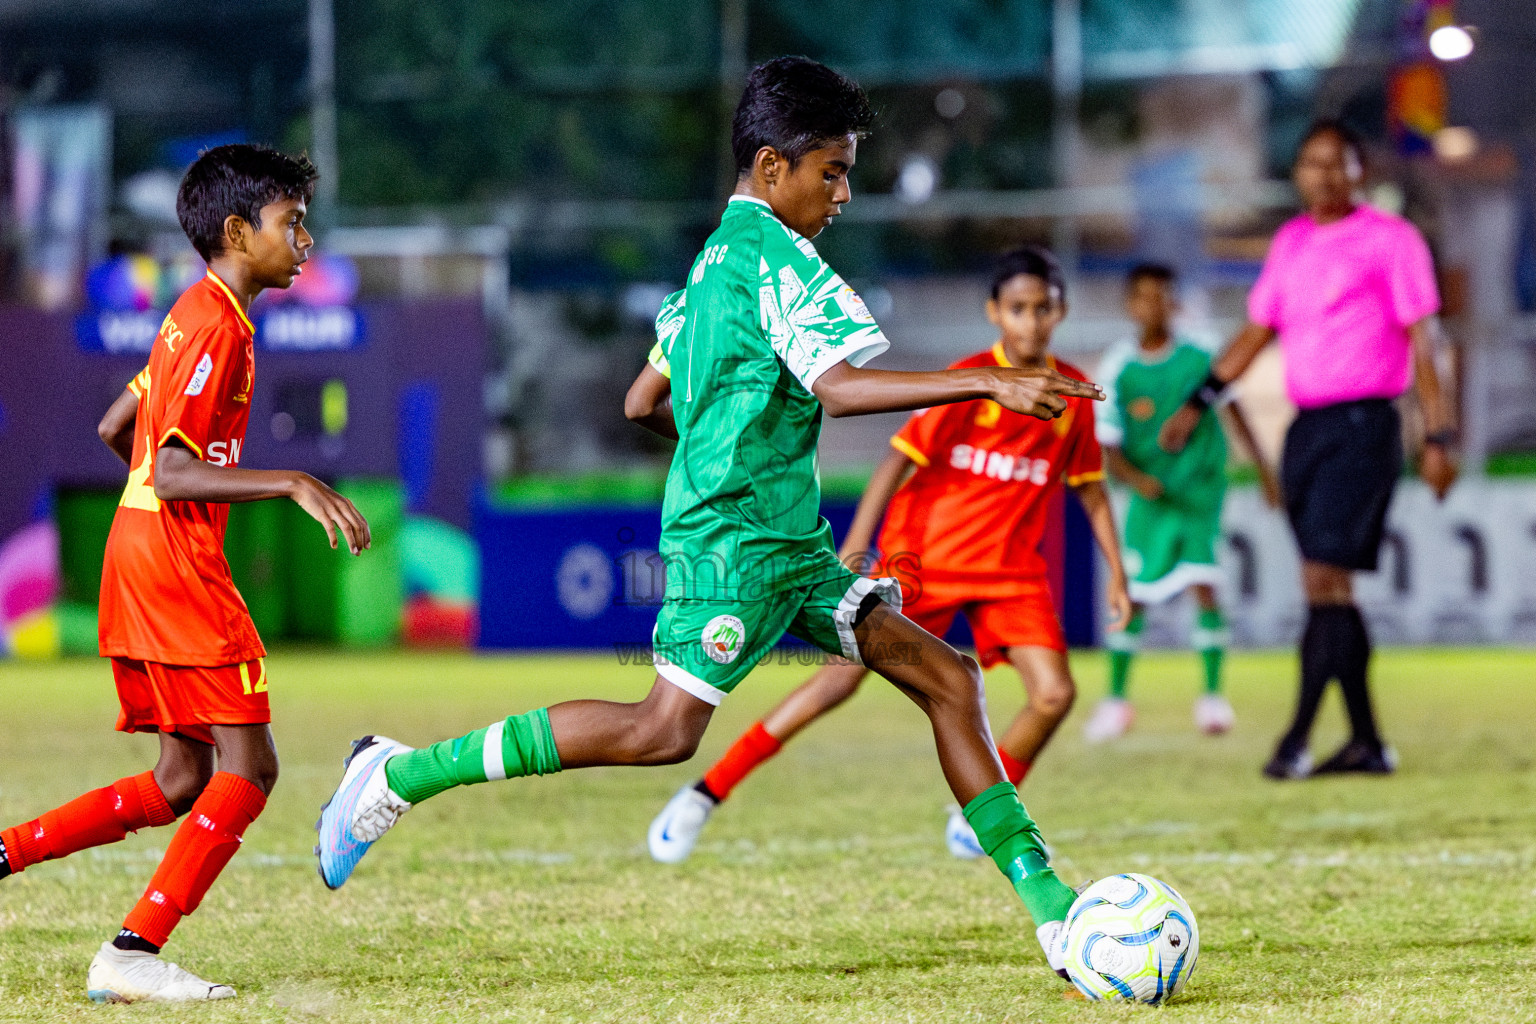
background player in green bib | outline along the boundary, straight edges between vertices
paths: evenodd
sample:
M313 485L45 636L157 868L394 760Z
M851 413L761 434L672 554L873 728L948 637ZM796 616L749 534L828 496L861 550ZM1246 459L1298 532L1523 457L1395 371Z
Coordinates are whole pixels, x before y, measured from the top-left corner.
M1109 473L1132 490L1124 530L1125 558L1134 613L1125 629L1106 636L1111 658L1110 692L1085 724L1085 738L1096 743L1122 736L1134 720L1134 708L1125 696L1130 668L1144 624L1144 606L1163 602L1189 590L1199 608L1190 644L1201 654L1205 689L1194 705L1196 727L1210 734L1224 733L1235 723L1232 708L1220 691L1226 631L1215 588L1221 577L1215 554L1226 487L1227 446L1215 409L1207 410L1183 451L1172 455L1158 446L1158 433L1163 423L1210 371L1211 357L1206 351L1172 333L1171 322L1177 310L1172 269L1158 264L1140 264L1129 273L1125 306L1139 333L1107 351L1097 373L1107 396L1095 423ZM1234 431L1254 455L1269 502L1278 505L1278 486L1237 406L1224 406Z
M1018 412L1054 419L1073 402L1102 398L1100 389L1047 368L982 367L912 374L863 368L888 345L860 298L822 261L811 242L850 199L848 175L873 115L859 86L822 65L802 58L779 58L752 71L733 121L732 144L739 179L721 222L692 266L684 291L670 298L657 321L661 349L636 381L625 403L630 416L678 439L664 499L662 552L668 563L666 596L655 629L657 680L637 704L579 699L517 715L419 750L373 735L356 742L337 790L322 812L318 850L322 879L333 889L344 883L366 850L414 804L458 785L593 766L672 764L691 758L716 706L786 631L881 674L907 693L930 718L943 773L976 833L1029 910L1051 967L1061 970L1061 923L1075 895L1051 870L1042 838L1003 773L989 729L978 665L901 616L896 581L859 577L838 562L820 506L815 457L822 409L836 416L912 409L985 398Z

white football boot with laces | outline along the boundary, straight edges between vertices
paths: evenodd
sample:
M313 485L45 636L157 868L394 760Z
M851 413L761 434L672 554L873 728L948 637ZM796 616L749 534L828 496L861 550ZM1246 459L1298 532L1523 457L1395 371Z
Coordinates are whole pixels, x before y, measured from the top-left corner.
M681 788L663 808L650 825L647 838L649 852L655 861L672 864L680 863L689 857L706 823L718 803L697 789L693 783Z
M235 998L236 992L232 986L211 983L156 955L141 951L119 949L108 942L103 944L91 963L88 974L87 996L96 1003L128 1003L141 1001L182 1002Z

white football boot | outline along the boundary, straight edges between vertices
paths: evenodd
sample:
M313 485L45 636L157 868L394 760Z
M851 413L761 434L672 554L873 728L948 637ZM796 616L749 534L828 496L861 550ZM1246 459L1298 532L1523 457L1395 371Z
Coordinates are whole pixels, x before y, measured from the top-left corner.
M971 825L958 805L952 805L948 808L949 812L945 830L945 843L950 853L956 858L970 860L987 856Z
M1121 737L1130 729L1135 719L1135 709L1129 701L1122 698L1106 697L1098 703L1084 727L1084 738L1087 743L1096 744L1107 742Z
M1226 698L1219 694L1204 694L1196 700L1193 710L1194 721L1200 732L1209 735L1220 735L1229 731L1235 726L1235 712Z
M96 1003L129 1003L141 1001L182 1002L235 998L236 992L232 986L211 983L156 955L141 951L119 949L107 941L98 950L88 969L87 996Z
M657 862L672 864L680 863L689 857L706 823L718 803L696 789L694 784L688 784L678 791L651 823L647 837L649 853Z
M1066 937L1065 921L1049 921L1037 928L1037 938L1046 957L1049 968L1063 978L1068 977L1065 967Z
M395 755L411 752L411 748L385 737L367 735L354 742L351 752L344 761L344 775L337 789L321 810L321 817L316 823L318 841L315 847L321 878L332 891L344 884L373 843L389 830L412 805L393 792L388 785L385 763Z

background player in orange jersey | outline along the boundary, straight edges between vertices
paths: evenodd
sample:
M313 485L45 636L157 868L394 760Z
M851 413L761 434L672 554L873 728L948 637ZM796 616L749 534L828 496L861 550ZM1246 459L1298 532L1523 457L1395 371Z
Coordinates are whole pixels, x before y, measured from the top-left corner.
M1069 398L1069 408L1055 421L1036 420L981 399L917 411L891 440L893 451L874 471L839 555L855 569L902 580L904 614L935 636L943 637L958 612L967 616L983 667L1010 662L1023 678L1028 700L997 746L1008 780L1019 783L1073 704L1076 692L1040 549L1051 499L1062 482L1076 490L1111 572L1106 589L1115 630L1128 620L1131 608L1095 430L1092 401ZM778 752L784 742L852 695L869 671L864 666L843 663L827 665L747 731L701 780L680 790L651 824L647 845L657 861L677 862L687 858L712 811L753 768ZM1075 367L1055 361L1046 350L1067 309L1062 274L1054 256L1041 247L1025 246L1002 255L995 269L986 313L1002 334L993 348L953 363L953 367L1048 365L1071 377L1086 379ZM958 857L985 856L966 818L955 808L946 829L947 844ZM870 544L883 513L877 559Z
M229 503L290 497L324 526L335 548L339 535L354 555L370 545L368 525L350 501L303 472L239 469L254 376L253 331L247 308L261 289L291 285L314 242L302 223L317 175L311 164L256 145L228 145L202 153L181 182L176 206L181 225L210 269L174 303L155 340L147 366L108 411L97 430L131 469L106 548L100 603L100 653L111 658L121 707L117 730L159 732L160 756L154 769L90 792L31 821L0 831L0 877L85 848L117 841L146 825L166 825L188 811L145 892L114 941L104 943L90 965L87 992L95 1001L183 1001L233 997L233 987L209 983L157 956L181 917L192 912L237 849L245 830L261 812L279 771L270 729L265 652L222 552Z

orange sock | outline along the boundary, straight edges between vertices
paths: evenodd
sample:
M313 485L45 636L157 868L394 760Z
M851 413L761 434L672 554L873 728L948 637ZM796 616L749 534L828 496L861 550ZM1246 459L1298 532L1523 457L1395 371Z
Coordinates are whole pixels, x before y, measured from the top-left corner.
M1032 762L1017 760L999 746L998 753L1007 778L1010 783L1017 785L1025 778L1032 766Z
M122 926L156 946L163 946L180 919L194 911L218 875L239 848L245 830L263 810L267 798L254 784L234 774L218 771L207 786L176 833L146 891Z
M118 780L110 786L87 793L27 823L0 831L0 839L11 872L18 872L33 864L63 857L83 849L121 841L129 833L145 827L168 824L175 819L151 772L147 771L139 775Z
M761 721L757 722L746 731L704 777L703 784L717 800L723 801L735 786L760 764L775 755L782 747L782 743L766 731Z

